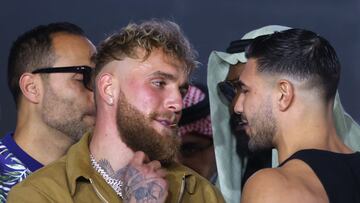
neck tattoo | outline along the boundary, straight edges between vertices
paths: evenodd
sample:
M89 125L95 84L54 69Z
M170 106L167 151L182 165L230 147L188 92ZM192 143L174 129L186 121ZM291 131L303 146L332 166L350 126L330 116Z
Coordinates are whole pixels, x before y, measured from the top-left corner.
M91 163L94 169L105 179L106 183L110 185L114 190L117 194L119 196L122 198L123 198L122 190L123 184L124 186L123 181L118 178L114 178L109 175L104 169L104 168L100 166L100 165L90 153L90 157Z

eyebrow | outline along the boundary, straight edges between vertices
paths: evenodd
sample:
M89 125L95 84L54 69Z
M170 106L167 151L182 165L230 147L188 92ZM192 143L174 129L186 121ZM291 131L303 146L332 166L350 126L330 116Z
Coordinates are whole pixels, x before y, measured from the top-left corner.
M149 74L149 76L162 77L169 80L174 81L177 79L174 75L160 71L156 71L156 72Z
M239 79L240 80L237 80L233 81L233 85L234 84L238 87L242 89L247 88L249 87L244 83L244 82Z
M150 76L155 77L162 77L168 80L172 81L176 81L177 80L177 76L176 78L173 74L166 73L161 71L157 71L155 72L150 74ZM190 83L186 82L181 85L180 85L179 89L188 89L189 85L189 84Z

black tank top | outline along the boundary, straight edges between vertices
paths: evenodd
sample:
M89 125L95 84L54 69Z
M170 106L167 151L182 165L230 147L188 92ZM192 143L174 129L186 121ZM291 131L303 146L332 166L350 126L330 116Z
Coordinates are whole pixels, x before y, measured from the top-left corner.
M298 159L303 161L310 166L317 176L321 182L327 193L330 203L360 203L360 152L349 154L334 153L334 152L319 150L311 149L306 150L302 150L295 153L285 161L279 165L279 167L283 166L285 163L293 159Z

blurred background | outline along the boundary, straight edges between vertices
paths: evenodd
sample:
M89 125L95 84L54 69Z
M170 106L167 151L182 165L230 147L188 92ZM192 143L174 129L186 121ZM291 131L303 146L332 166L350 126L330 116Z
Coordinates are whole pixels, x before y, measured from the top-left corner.
M347 112L356 120L360 122L360 95L357 90L360 86L360 57L360 0L337 1L319 0L304 0L300 1L288 0L263 1L257 0L224 0L220 1L212 0L150 0L105 0L101 1L69 0L56 1L52 0L40 0L24 1L0 1L0 91L1 95L0 106L0 137L5 133L14 129L16 118L16 112L14 103L7 86L6 74L8 53L12 42L22 33L40 24L45 24L58 21L68 21L76 24L83 28L91 40L96 44L108 35L129 23L154 18L167 19L177 22L199 53L200 66L193 76L192 80L205 84L208 56L212 50L225 50L230 41L238 39L248 31L270 24L275 24L308 29L316 32L329 40L336 50L342 64L342 75L339 90L342 103Z

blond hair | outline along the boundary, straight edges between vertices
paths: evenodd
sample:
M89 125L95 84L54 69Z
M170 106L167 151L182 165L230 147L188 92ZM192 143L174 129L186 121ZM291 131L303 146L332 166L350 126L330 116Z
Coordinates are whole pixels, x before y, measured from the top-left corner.
M118 32L112 35L99 44L97 55L96 53L93 58L96 65L95 74L97 75L106 64L114 60L123 60L125 57L138 58L137 53L138 48L145 50L145 54L144 61L151 54L152 50L160 48L166 55L173 57L184 65L184 69L183 71L189 75L196 68L198 63L196 60L197 53L192 47L187 38L183 34L179 26L173 22L165 20L149 20L151 21L146 21L140 24L132 23L129 24Z

